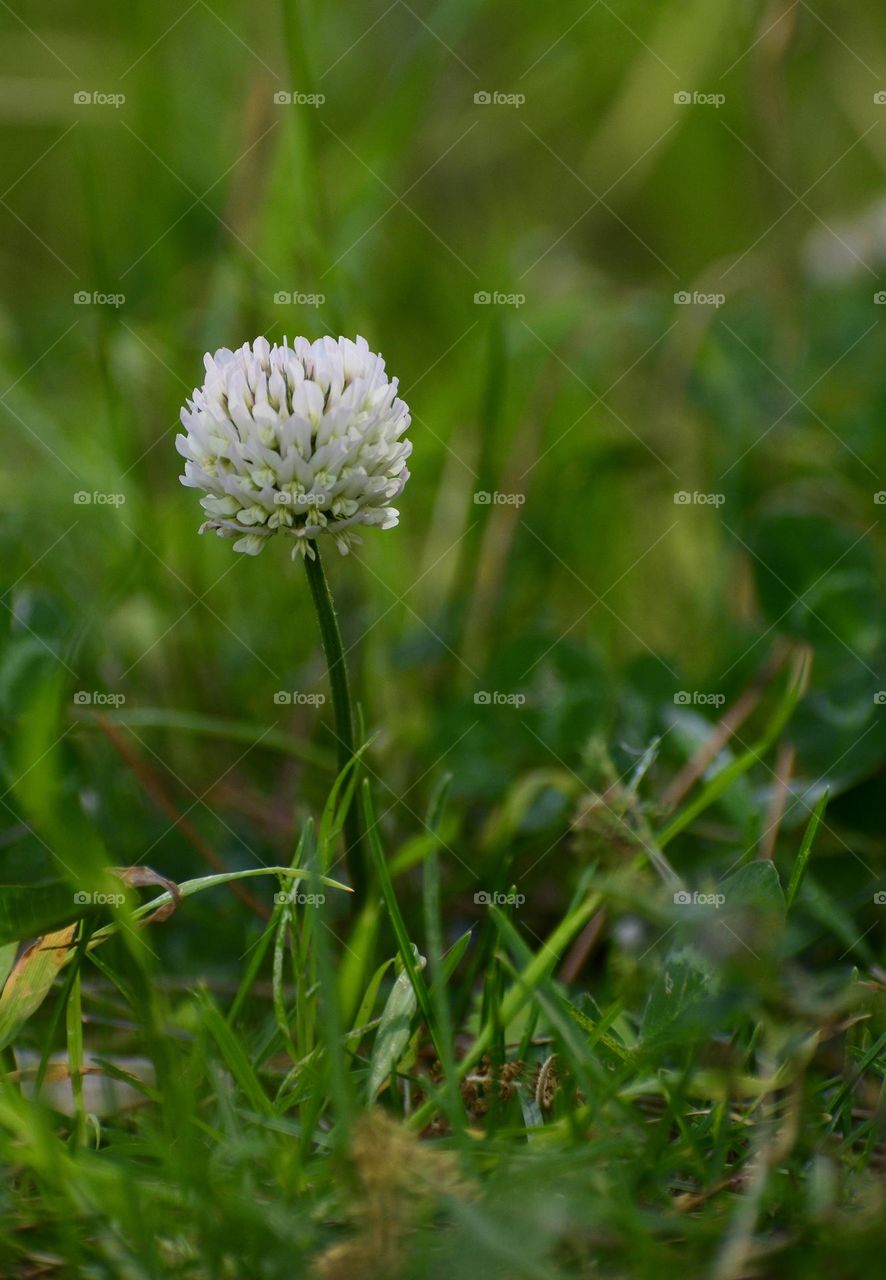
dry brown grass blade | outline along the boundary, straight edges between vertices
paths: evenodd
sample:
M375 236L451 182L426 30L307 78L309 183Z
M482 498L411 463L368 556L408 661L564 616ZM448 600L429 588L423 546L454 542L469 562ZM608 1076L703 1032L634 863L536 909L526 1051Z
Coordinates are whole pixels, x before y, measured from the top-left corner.
M676 776L663 794L662 801L664 812L669 813L676 809L733 735L756 708L767 690L795 650L788 642L779 642L750 685L724 714L710 736Z
M561 981L567 984L573 983L577 978L603 931L607 916L605 908L597 912L588 922L572 946L564 962L559 976Z
M111 872L130 887L144 887L157 886L171 894L171 902L162 905L152 914L144 920L143 924L163 922L176 910L181 901L181 893L176 883L145 865L110 868Z
M78 1070L73 1069L66 1052L54 1054L42 1065L40 1053L27 1050L16 1050L15 1055L16 1068L6 1074L5 1079L20 1086L24 1097L36 1098L38 1081L40 1100L60 1114L70 1116L77 1112L72 1082L75 1076L81 1081L85 1107L89 1114L99 1117L116 1115L143 1105L150 1100L150 1090L156 1085L156 1071L149 1057L134 1055L109 1054L100 1058L88 1053Z

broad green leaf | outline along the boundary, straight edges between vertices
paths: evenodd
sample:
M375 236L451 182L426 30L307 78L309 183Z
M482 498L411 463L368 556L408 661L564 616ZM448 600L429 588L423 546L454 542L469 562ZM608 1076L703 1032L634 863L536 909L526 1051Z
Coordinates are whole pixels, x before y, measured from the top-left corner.
M383 1011L372 1052L367 1087L367 1101L372 1103L383 1085L396 1067L407 1047L411 1032L412 1020L418 1007L418 1003L413 983L408 972L404 970L396 979ZM418 968L423 968L426 961L415 951L415 962Z
M807 871L798 893L799 901L805 911L838 939L845 949L845 955L854 954L865 965L872 966L877 963L876 953L870 944L870 939L860 932L852 915L832 894Z
M0 884L0 946L37 937L77 921L86 913L86 907L75 903L75 892L69 881L54 880L36 884Z
M760 860L747 864L720 883L720 891L726 899L725 909L728 913L744 909L784 916L786 908L785 899L776 867L770 860Z
M715 988L712 970L695 947L688 946L671 951L651 990L644 1014L641 1031L641 1041L644 1046L665 1044L705 1031L706 1022L700 1015L702 1006Z
M702 937L707 937L709 946L718 951L724 947L743 963L750 957L758 960L783 941L786 912L785 899L776 867L770 860L759 860L744 865L734 874L720 881L716 891L722 901L717 909L706 907L687 915L687 927L693 924L702 929Z
M57 975L72 956L76 926L72 925L65 929L47 934L24 953L14 967L0 996L0 1050L11 1043L29 1017L40 1007L50 990Z
M762 516L750 536L751 560L761 605L767 618L781 629L813 643L822 651L847 647L852 653L871 658L880 642L881 603L877 583L876 560L871 542L858 536L858 530L825 514L780 511Z

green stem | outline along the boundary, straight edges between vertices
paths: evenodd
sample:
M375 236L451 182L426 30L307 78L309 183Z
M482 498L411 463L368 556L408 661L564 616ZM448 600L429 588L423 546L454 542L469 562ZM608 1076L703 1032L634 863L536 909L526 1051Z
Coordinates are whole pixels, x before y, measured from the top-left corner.
M304 558L308 580L317 614L330 682L336 731L339 772L351 762L355 749L355 722L341 633L318 546L313 542L314 558ZM358 805L355 799L350 805L344 827L346 859L353 888L358 895L365 891L367 878Z

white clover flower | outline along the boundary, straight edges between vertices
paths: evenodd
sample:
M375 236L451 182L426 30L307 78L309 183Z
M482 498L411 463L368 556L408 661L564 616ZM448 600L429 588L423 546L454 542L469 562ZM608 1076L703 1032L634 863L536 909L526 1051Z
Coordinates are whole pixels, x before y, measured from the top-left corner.
M221 537L237 537L233 550L256 555L270 537L280 532L294 539L293 552L314 558L312 539L330 533L344 555L356 538L355 525L376 525L386 529L398 524L398 511L391 505L409 478L406 462L413 446L401 438L411 422L407 405L397 397L397 379L388 379L383 358L369 350L366 340L324 337L312 343L301 337L274 347L263 336L233 352L225 348L205 357L206 380L180 414L187 434L176 437L177 450L186 460L182 484L205 491L200 503L209 517L199 530L214 529Z

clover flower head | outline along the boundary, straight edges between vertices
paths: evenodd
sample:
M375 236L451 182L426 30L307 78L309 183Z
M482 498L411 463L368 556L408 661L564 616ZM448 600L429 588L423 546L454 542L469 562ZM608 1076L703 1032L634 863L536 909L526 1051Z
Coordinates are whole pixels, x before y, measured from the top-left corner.
M180 413L187 434L177 436L176 447L185 460L182 484L205 491L200 503L208 517L199 531L214 529L221 537L236 538L233 550L255 556L275 533L293 538L293 553L314 557L313 539L331 534L343 555L359 540L354 531L359 524L389 528L398 523L398 512L391 504L410 476L405 464L413 446L402 438L410 423L408 407L397 395L398 379L388 379L383 358L369 350L366 340L325 337L312 342L302 337L278 347L261 337L235 351L223 348L204 358L206 379Z

